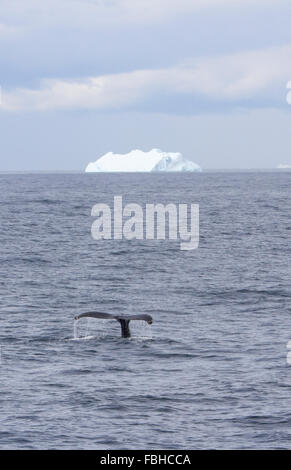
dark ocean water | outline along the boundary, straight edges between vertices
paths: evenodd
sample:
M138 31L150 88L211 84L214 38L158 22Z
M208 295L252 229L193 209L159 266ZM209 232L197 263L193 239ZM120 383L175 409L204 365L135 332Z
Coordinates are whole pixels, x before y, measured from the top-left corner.
M0 343L1 349L0 382L1 419L0 424L0 449L120 449L291 448L291 369L286 360L286 343L291 340L290 265L291 206L290 202L291 172L261 173L228 173L122 175L90 174L36 174L0 175L1 204L0 209ZM98 202L112 204L113 195L123 195L125 203L200 203L200 245L196 251L182 252L177 241L93 240L90 231L92 222L91 207ZM121 339L118 323L83 319L78 322L80 340L73 340L73 319L75 314L95 309L111 313L151 313L155 319L152 327L139 323L134 326L132 339Z

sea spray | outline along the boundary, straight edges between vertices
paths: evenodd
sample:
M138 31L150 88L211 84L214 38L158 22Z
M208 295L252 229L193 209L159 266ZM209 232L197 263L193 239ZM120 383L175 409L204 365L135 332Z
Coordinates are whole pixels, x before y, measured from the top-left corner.
M86 327L85 337L87 337L89 332L90 320L91 319L87 318Z
M152 328L147 322L143 321L137 321L133 320L130 322L130 326L132 337L136 339L152 339Z
M78 339L78 320L74 320L74 329L73 327L74 333L74 339Z

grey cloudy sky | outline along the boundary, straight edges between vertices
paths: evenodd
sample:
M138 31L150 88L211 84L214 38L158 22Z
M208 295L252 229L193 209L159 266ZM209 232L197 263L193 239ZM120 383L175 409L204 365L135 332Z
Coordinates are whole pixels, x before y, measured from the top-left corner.
M282 163L291 163L291 107L287 103L287 82L291 80L291 4L289 0L0 0L0 62L2 97L0 112L0 170L83 170L88 162L108 151L126 152L134 148L149 149L160 148L166 151L179 151L205 168L273 168Z

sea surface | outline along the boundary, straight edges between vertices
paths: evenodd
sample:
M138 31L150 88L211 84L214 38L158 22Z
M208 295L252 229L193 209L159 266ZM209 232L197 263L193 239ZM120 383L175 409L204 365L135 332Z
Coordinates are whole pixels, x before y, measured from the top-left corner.
M291 227L291 172L220 172L173 174L0 174L0 409L0 449L291 449L291 367L287 361L287 344L291 337L290 243ZM113 204L114 195L122 195L125 203L185 203L200 204L200 244L197 250L181 252L179 240L94 240L91 235L91 209L95 203ZM74 337L74 316L90 310L124 314L149 313L155 318L152 326L139 322L132 322L132 338L120 339L120 327L116 321L79 319Z

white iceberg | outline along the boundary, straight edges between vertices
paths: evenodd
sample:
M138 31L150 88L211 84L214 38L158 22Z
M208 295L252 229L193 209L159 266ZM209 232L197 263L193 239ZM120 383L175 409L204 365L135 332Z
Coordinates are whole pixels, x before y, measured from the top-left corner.
M277 168L280 169L291 169L291 164L279 164Z
M200 166L195 163L184 158L181 153L164 152L159 149L153 149L148 152L144 152L141 150L133 150L126 154L115 154L112 152L107 153L95 161L97 162L92 162L87 165L85 172L158 172L163 171L168 172L201 171Z

